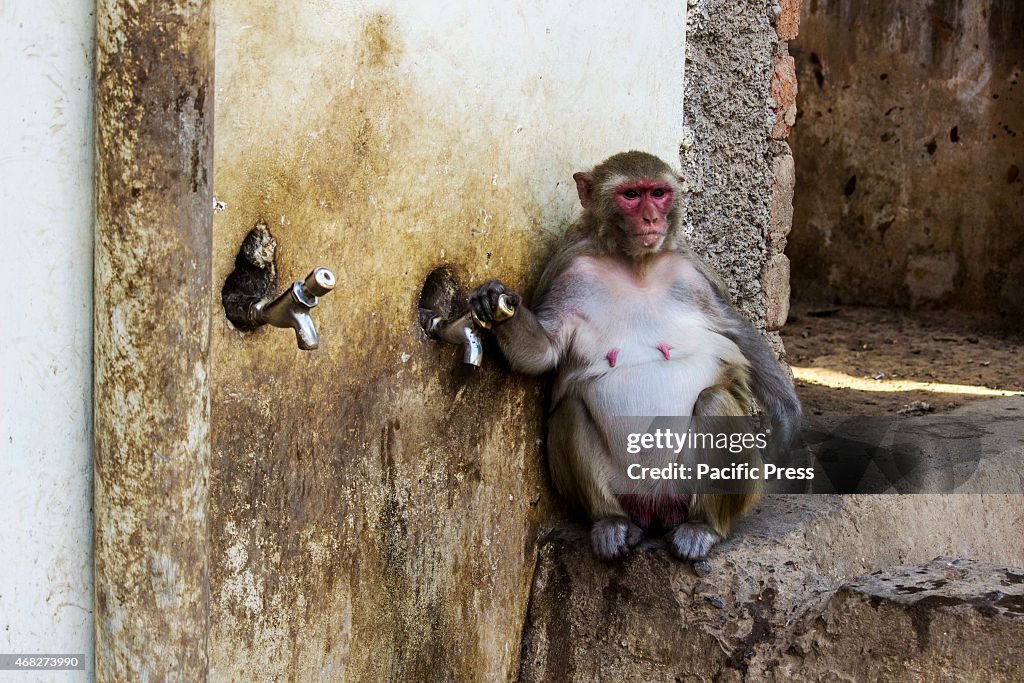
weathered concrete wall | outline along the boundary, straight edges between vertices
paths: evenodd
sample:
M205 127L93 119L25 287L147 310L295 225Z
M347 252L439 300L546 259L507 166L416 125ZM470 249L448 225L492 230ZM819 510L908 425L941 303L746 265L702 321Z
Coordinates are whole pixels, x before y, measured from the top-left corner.
M693 245L726 279L736 303L752 322L769 331L768 337L780 353L783 345L776 331L785 323L789 300L789 262L783 253L792 220L793 160L785 140L795 119L796 82L786 43L798 33L801 0L784 0L780 3L763 0L696 0L691 6L687 30L687 76L685 106L687 128L682 151L684 173L691 190L688 211L688 232Z
M425 340L415 317L423 279L436 267L450 263L465 287L495 276L526 290L535 280L545 247L578 209L571 174L631 146L675 159L681 138L684 3L649 3L644 21L624 33L622 3L405 3L338 0L297 5L225 0L216 4L217 40L215 194L224 207L214 218L214 288L219 290L249 229L264 220L278 243L277 271L284 283L304 276L317 264L335 269L340 284L314 311L321 338L320 351L300 352L292 332L265 328L245 334L230 327L215 296L212 369L214 458L211 497L211 678L215 680L505 680L514 675L536 552L535 532L547 498L540 441L543 398L537 383L510 375L490 346L482 369L470 376L459 365L457 349ZM657 46L660 67L650 68L651 46Z
M799 182L795 226L788 251L794 263L794 292L800 297L882 305L955 307L1002 317L1016 325L1024 312L1024 43L1024 5L1014 1L984 2L980 0L900 3L816 0L806 5L800 37L794 44L799 69L801 119L793 138Z
M5 294L3 320L0 324L0 596L0 653L45 652L85 654L88 670L92 661L91 481L92 215L92 121L93 1L81 0L55 4L18 0L0 5L0 67L4 75L4 102L0 111L0 200L4 213L0 237L0 288ZM82 672L47 674L49 680L72 680Z
M203 681L207 674L208 588L207 502L210 471L210 363L212 187L212 35L209 0L180 0L176 2L131 2L107 0L97 5L95 302L94 309L94 452L96 681L154 680Z

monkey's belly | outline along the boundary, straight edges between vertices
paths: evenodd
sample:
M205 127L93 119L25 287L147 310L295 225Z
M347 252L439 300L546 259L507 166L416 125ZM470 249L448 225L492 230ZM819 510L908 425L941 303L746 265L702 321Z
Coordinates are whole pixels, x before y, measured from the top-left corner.
M653 525L671 528L686 520L690 496L679 482L668 480L634 479L627 475L632 465L660 469L681 461L679 454L672 449L644 449L638 453L629 453L630 435L651 432L656 428L670 427L681 433L687 428L682 424L650 419L661 417L691 416L698 396L706 388L715 384L720 373L720 361L716 355L692 353L688 355L616 366L591 383L584 400L604 438L611 464L611 487L627 515L642 528L647 529Z
M618 365L591 382L585 393L584 399L594 417L654 416L685 416L692 415L694 405L701 391L717 382L720 369L719 359L711 355L693 355L668 361L663 359L629 365Z

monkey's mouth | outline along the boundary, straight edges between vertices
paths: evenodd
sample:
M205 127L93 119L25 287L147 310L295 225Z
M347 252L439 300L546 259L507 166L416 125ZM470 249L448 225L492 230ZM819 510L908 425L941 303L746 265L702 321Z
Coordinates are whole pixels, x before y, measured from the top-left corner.
M648 248L655 246L659 240L666 236L666 231L648 231L650 232L634 233L633 238L642 246Z

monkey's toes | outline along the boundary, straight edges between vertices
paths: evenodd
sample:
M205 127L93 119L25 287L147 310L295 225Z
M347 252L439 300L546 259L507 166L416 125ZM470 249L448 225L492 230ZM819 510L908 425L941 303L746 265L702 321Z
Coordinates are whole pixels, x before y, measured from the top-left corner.
M590 535L593 551L601 560L612 560L625 556L642 539L642 530L626 518L611 518L599 520L593 524Z
M705 559L710 549L723 538L705 524L689 523L683 523L674 529L669 536L669 547L676 556L689 561L699 561Z

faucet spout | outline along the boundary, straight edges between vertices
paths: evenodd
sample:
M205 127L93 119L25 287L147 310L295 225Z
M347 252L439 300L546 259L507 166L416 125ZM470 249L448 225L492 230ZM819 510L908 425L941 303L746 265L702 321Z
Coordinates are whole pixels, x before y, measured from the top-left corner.
M430 319L427 328L427 333L431 336L449 343L463 346L463 363L479 367L483 358L483 345L481 333L471 314L468 313L449 323L440 316L435 316Z
M429 337L457 345L463 346L463 363L478 367L482 364L483 354L482 329L491 329L492 325L480 319L471 311L451 321L434 311L421 306L419 310L420 323ZM494 320L501 321L510 318L515 314L515 308L509 304L506 296L502 294L499 298Z
M319 297L329 293L335 285L334 273L325 268L315 268L304 281L296 281L276 299L265 298L253 304L250 309L249 316L254 325L268 324L281 328L291 328L295 330L298 347L303 350L313 350L318 348L318 334L310 311L319 303Z

